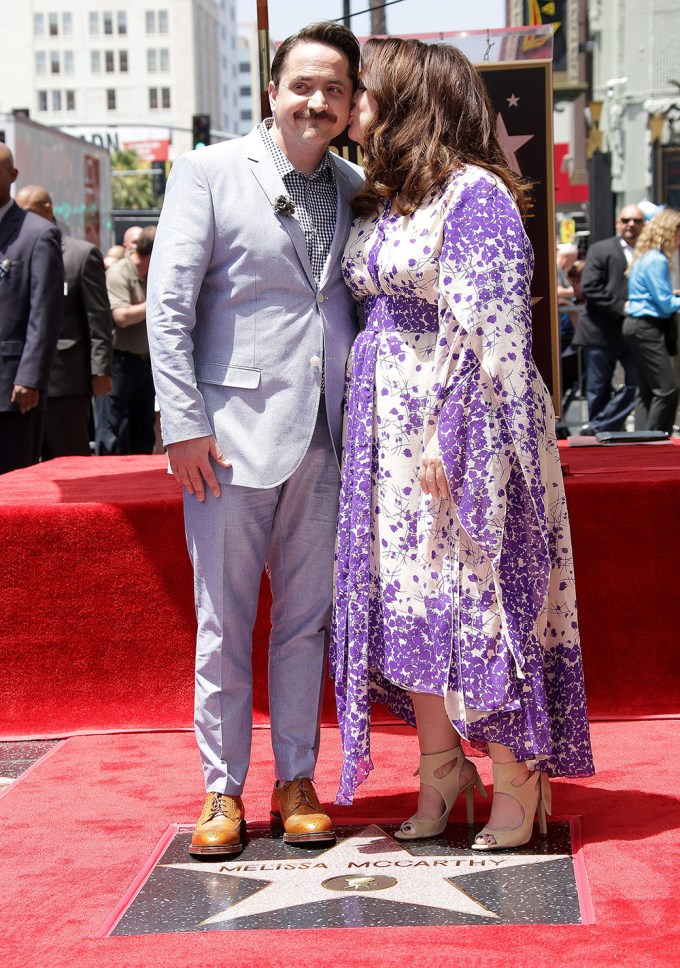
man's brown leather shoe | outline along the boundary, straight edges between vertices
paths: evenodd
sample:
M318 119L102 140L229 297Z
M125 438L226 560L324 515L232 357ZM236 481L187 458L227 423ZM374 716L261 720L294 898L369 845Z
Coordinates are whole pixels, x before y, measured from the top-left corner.
M308 843L322 841L335 841L336 837L331 820L323 810L320 804L311 779L304 778L285 782L277 781L273 789L271 811L271 828L277 834L283 833L283 841L287 843Z
M189 851L190 855L226 855L243 851L246 827L243 804L240 796L233 796L212 792L208 793L200 816L193 834Z

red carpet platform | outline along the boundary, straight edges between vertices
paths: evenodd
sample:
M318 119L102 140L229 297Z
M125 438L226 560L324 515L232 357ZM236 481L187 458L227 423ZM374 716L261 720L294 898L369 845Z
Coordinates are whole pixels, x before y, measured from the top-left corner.
M0 477L0 597L4 606L0 634L0 737L64 735L83 730L184 728L192 722L192 672L195 628L190 567L184 541L180 488L166 472L164 457L125 457L117 458L63 458ZM625 718L680 713L680 677L668 672L678 667L677 603L680 598L680 446L628 446L562 450L572 527L587 688L591 718ZM255 713L257 722L267 723L266 668L269 592L264 580L254 637ZM335 722L330 688L323 709L326 723Z
M362 968L366 965L436 968L442 965L525 968L543 966L594 968L616 964L641 968L671 967L680 961L680 933L677 916L677 879L680 771L677 753L680 725L676 720L645 723L598 723L592 731L598 775L583 781L564 780L553 783L553 806L557 815L582 815L584 861L594 906L595 924L482 926L238 931L226 935L200 931L102 938L97 937L170 823L192 823L203 795L198 758L191 734L76 736L64 742L0 796L0 948L3 968L197 968L209 964L239 968L300 965L306 968ZM416 737L404 727L382 727L374 732L375 771L361 788L353 808L330 807L336 820L407 817L414 808ZM268 730L257 730L254 739L252 765L244 797L250 823L267 822L272 768ZM341 759L337 729L324 729L317 783L325 803L333 798ZM489 761L480 760L483 780L489 782ZM462 801L454 809L453 822L463 820ZM480 822L489 806L479 802Z

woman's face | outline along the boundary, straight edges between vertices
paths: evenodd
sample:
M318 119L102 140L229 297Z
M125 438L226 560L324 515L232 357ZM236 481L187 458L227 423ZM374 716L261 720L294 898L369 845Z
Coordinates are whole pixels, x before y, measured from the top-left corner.
M680 246L680 228L676 231L675 242L675 248L679 248Z
M354 96L350 110L348 133L349 138L363 147L364 143L363 132L365 125L374 113L377 106L376 102L372 94L364 88L360 83Z

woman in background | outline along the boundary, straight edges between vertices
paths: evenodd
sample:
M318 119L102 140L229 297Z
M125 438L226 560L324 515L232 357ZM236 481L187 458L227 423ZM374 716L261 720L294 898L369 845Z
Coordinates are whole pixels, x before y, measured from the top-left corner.
M623 326L623 336L633 356L638 374L635 419L635 430L661 430L672 434L677 409L679 389L670 357L677 355L677 326L674 314L680 311L680 295L672 288L670 272L671 258L680 244L680 213L668 207L652 218L644 227L637 241L629 275L627 314Z
M370 703L381 702L417 728L421 754L418 810L396 835L405 840L441 834L457 797L465 791L471 823L474 787L485 794L475 766L462 753L461 737L491 754L495 794L489 823L475 839L474 849L493 850L528 842L537 809L543 832L550 807L548 776L585 776L593 773L576 616L570 539L551 401L531 356L531 276L534 258L517 207L527 203L527 190L508 165L495 133L495 114L482 81L466 57L451 46L390 38L368 41L348 133L363 146L366 183L354 201L356 218L344 253L344 279L364 308L366 328L355 341L348 369L346 433L339 526L336 590L331 656L344 756L338 802L347 804L370 769Z

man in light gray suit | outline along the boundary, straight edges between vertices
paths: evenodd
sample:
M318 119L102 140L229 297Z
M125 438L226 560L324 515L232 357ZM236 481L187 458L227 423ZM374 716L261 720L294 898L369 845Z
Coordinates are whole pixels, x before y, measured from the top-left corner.
M351 220L349 201L361 182L360 171L326 150L347 123L359 65L359 47L351 32L336 23L309 26L283 43L274 58L269 92L273 116L244 138L185 154L173 165L153 252L147 290L147 322L157 396L171 471L184 486L186 536L193 565L198 623L194 722L208 793L189 848L192 854L232 854L242 849L246 821L241 796L249 764L252 722L251 644L262 568L268 566L273 598L269 662L270 715L276 777L272 798L272 824L290 842L332 841L336 835L312 785L318 748L338 497L344 367L357 327L353 301L342 281L340 260Z

